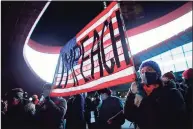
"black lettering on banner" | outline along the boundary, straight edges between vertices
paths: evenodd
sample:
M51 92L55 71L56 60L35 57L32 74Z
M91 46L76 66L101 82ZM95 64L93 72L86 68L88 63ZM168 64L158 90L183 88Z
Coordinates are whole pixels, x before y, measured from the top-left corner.
M65 64L66 68L66 72L67 74L64 86L64 89L66 87L68 80L69 72L68 63L70 58L68 58L67 53L64 53L63 56L63 62L66 63L62 65L64 66ZM63 77L64 71L63 71L62 75L62 79ZM63 70L65 69L61 69Z
M103 77L103 70L101 58L100 51L100 44L99 35L97 31L95 29L93 33L94 33L94 38L92 47L91 52L91 75L94 80L94 68L95 70L94 65L94 56L97 55L98 55L98 59L100 71L100 77ZM97 48L95 51L94 48L95 44L97 44Z
M120 16L120 12L118 9L116 12L116 15L118 26L119 31L122 45L124 55L126 64L128 65L130 62L130 58L128 53L128 49L125 38L126 38L125 35L122 24L122 21Z
M108 26L108 22L107 19L104 23L103 30L102 28L101 41L101 49L102 59L104 67L108 73L109 74L113 73L114 71L115 62L113 58L110 59L111 65L111 67L107 67L109 66L106 64L105 54L103 42L104 32L105 27Z
M64 56L63 53L61 58L62 62L61 60L62 66L62 71L60 81L57 87L60 88L62 88L61 83L63 79L64 69L64 61L63 60ZM59 65L60 67L60 64Z
M82 59L80 69L81 74L83 77L86 83L87 82L89 81L89 78L86 78L83 73L83 62L89 59L89 55L88 54L85 58L84 55L84 47L83 43L89 39L89 38L88 34L84 39L79 42L81 42L82 50Z
M70 53L71 57L70 66L71 71L73 80L74 81L73 86L75 86L77 81L77 80L74 70L73 65L74 67L74 60L75 56L74 58L74 53L73 49L70 49Z
M113 51L116 64L119 69L121 65L120 64L119 56L118 53L116 43L117 40L120 40L117 38L115 38L114 34L113 23L112 25L112 20L110 20L109 25L110 34L111 38Z
M81 47L77 43L76 46L73 47L73 61L72 61L72 70L75 78L75 83L74 83L74 87L75 85L79 85L79 83L75 71L74 71L74 62L77 62L79 59L81 55ZM76 53L77 52L77 54ZM71 49L72 50L72 49ZM77 55L77 56L76 56Z
M77 43L73 48L74 53L74 57L75 57L74 60L74 61L78 61L81 55L81 48ZM76 50L77 52L77 54L76 54ZM77 58L76 56L77 55L78 55Z

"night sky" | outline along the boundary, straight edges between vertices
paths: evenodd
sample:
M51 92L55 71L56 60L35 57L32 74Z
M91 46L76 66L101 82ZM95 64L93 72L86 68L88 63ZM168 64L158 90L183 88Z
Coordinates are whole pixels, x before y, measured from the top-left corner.
M44 44L54 46L62 46L68 41L72 38L87 24L100 13L103 9L103 2L101 1L96 1L90 2L86 1L82 2L81 1L77 2L57 1L59 2L53 1L49 6L43 15L35 29L33 33L31 38L41 44ZM165 1L157 2L152 2L148 1L150 2L135 2L142 6L144 11L144 18L143 18L139 20L132 20L127 23L127 28L129 29L148 22L159 17L164 15L176 9L186 3L187 2L169 2Z

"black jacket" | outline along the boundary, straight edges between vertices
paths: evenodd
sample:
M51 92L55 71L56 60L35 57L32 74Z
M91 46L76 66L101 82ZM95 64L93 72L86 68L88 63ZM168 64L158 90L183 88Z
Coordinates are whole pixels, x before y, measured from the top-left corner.
M110 126L107 122L110 118L114 116L119 112L122 110L123 110L123 105L122 101L119 98L111 96L109 97L105 100L103 101L101 106L99 110L99 119L98 117L99 124L98 122L99 126L99 129L120 129L122 124L125 122L124 119L121 119L112 123Z
M40 108L36 115L38 116L36 116L38 128L55 129L64 129L64 122L63 124L64 120L64 116L66 112L67 106L65 105L67 105L65 100L64 99L60 99L59 103L57 104L54 103L51 99L47 99L42 108Z
M153 91L149 96L143 98L139 107L134 106L134 101L135 95L131 93L129 93L127 97L126 102L124 109L124 114L126 118L127 119L132 122L134 122L138 125L140 129L183 129L184 127L185 109L185 105L184 100L181 93L175 88L170 88L174 86L168 86L171 85L175 85L175 83L171 82L167 84L169 85L164 87L161 86Z
M193 84L191 84L190 86L189 84L187 91L185 95L185 99L186 107L187 113L186 111L187 120L188 128L191 129L192 129L192 125L193 121L192 116L192 90Z
M77 94L79 95L75 95L72 99L71 97L68 101L68 107L66 117L66 129L86 129L86 124L84 114L84 110L85 102L84 98L81 94Z
M2 123L2 127L6 129L23 129L27 128L25 126L25 112L23 103L21 101L21 103L16 106L15 106L8 108L8 110L4 116L2 121L5 123Z
M88 125L89 124L91 123L91 116L92 106L92 102L90 98L86 97L85 102L85 119Z

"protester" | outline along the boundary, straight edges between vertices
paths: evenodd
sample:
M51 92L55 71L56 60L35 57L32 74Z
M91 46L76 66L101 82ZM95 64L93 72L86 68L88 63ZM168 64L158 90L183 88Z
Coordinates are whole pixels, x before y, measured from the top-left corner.
M179 83L179 82L176 81L176 78L174 74L172 74L174 73L170 71L170 72L165 73L162 77L162 79L163 83L165 79L167 83L168 80L175 82L176 85L169 85L172 86L177 86L175 87L169 87L172 88L177 88L182 94L184 98L186 90L187 89L185 85L184 87L184 85Z
M111 90L107 88L98 91L94 96L90 97L85 94L78 94L70 97L67 104L66 100L60 97L44 97L50 93L48 91L43 93L39 101L38 95L33 95L30 102L27 96L27 92L25 92L20 88L13 89L5 95L3 100L1 100L2 128L9 129L82 129L86 129L86 122L89 129L121 129L121 125L125 122L126 119L134 123L138 129L192 129L192 98L193 76L193 69L191 68L184 71L182 75L183 79L183 85L178 83L172 71L168 72L161 76L161 71L158 64L152 61L149 61L142 63L139 69L140 73L140 78L141 82L136 81L132 83L129 89L124 107L122 101L118 98L111 95ZM91 112L94 112L95 118L95 123L92 124L91 119ZM66 119L66 126L65 128L64 119Z
M91 123L91 117L92 105L92 101L90 97L91 96L86 95L85 102L85 120L87 124L89 129L92 127L90 127Z
M36 120L35 116L36 110L35 104L31 102L28 103L28 104L24 106L24 111L26 111L22 114L25 118L23 122L23 127L29 129L33 129L37 126L35 124Z
M2 128L4 128L4 124L6 121L5 122L5 117L7 110L7 101L5 101L1 100L1 118Z
M189 129L193 128L192 127L192 121L193 123L192 116L192 95L193 79L193 69L191 68L189 69L184 71L182 75L184 80L184 84L186 84L188 88L186 92L185 99L187 113L188 125Z
M66 129L86 129L86 124L85 120L84 113L85 100L82 94L78 94L73 96L68 100L68 108L66 116Z
M97 124L97 127L95 128L102 129L121 129L121 125L126 121L124 119L120 119L115 122L111 124L109 124L107 123L108 119L112 117L122 110L123 110L123 105L122 101L118 98L114 96L111 95L111 90L107 88L105 89L103 89L98 91L100 95L102 100L102 104L99 110L99 116Z
M7 105L8 107L7 102L8 101L5 101L1 100L1 113L3 117L5 115L7 111Z
M185 125L184 126L184 121L185 107L184 100L181 94L175 87L175 83L169 80L163 84L165 85L164 87L160 78L161 76L161 71L159 66L156 62L152 61L149 61L142 63L139 70L140 70L140 76L142 81L140 85L134 84L130 87L126 101L124 109L124 114L128 121L135 122L140 129L182 129ZM167 88L170 87L172 88Z
M66 100L62 98L56 97L50 97L48 95L45 99L44 105L41 105L46 107L41 108L43 109L39 111L37 115L38 121L39 121L38 124L40 128L51 129L64 129L64 123L63 125L64 117L65 113L66 115L67 105Z
M37 95L33 95L32 97L32 101L35 105L39 104L39 100Z
M23 127L23 123L25 119L26 118L22 115L25 111L24 110L23 97L23 93L24 93L23 89L19 88L14 88L16 89L12 89L9 93L8 91L7 100L8 103L7 112L4 119L3 127L6 129L14 129L19 128L21 129L25 127Z
M101 101L100 98L99 94L96 92L95 91L94 99L92 103L93 107L94 114L95 120L95 122L98 122L99 112L99 106Z

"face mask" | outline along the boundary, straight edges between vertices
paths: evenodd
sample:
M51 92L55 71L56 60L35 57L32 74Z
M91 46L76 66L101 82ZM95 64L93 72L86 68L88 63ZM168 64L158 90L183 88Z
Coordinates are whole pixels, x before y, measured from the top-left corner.
M156 72L146 72L141 75L142 83L147 84L145 85L150 85L158 83L157 82L157 76Z

